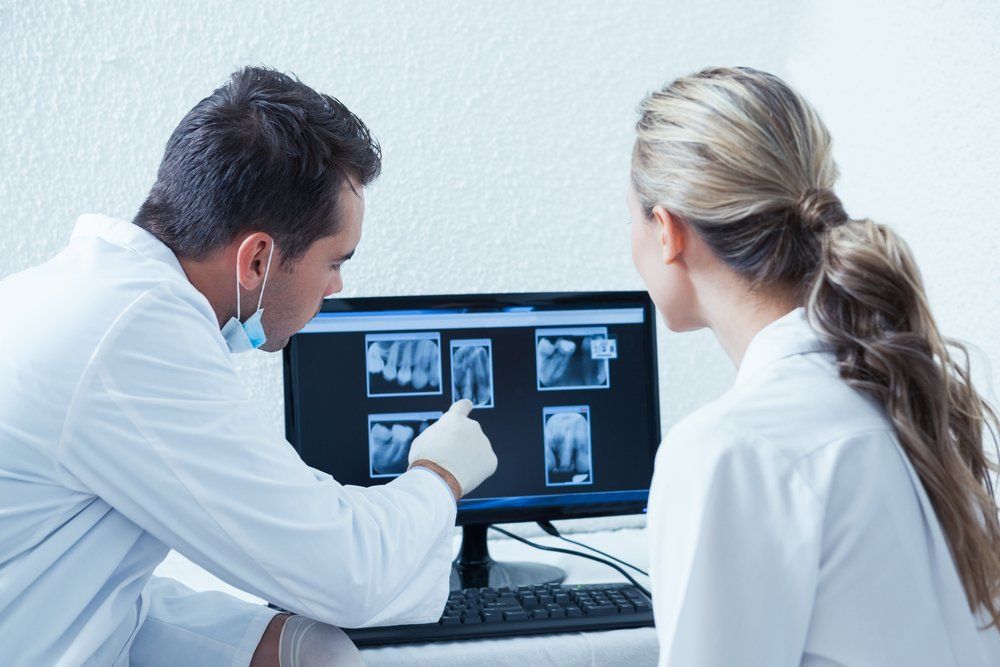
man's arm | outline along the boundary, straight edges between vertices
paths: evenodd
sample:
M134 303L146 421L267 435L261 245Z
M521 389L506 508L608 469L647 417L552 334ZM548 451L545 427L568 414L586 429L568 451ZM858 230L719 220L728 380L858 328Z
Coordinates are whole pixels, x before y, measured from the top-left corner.
M268 428L246 394L208 321L182 299L151 294L135 304L101 345L76 394L59 448L67 484L91 492L174 549L226 581L285 608L334 625L351 627L371 623L432 621L437 618L447 594L455 502L444 486L425 471L411 470L383 487L346 487L306 466L287 442Z

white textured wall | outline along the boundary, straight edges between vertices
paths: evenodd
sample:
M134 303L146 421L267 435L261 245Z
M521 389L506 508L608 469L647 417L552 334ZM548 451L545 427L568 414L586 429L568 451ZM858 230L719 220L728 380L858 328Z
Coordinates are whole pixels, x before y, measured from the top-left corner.
M131 218L152 182L167 137L181 116L241 64L261 63L297 73L306 83L339 97L364 118L384 146L384 174L370 192L364 241L345 274L347 296L421 293L640 288L629 258L624 194L635 106L645 92L674 77L709 64L746 64L784 75L811 98L832 128L843 175L841 191L849 212L892 223L913 243L944 331L980 346L995 367L1000 359L998 192L1000 188L1000 4L989 0L957 2L777 1L766 3L695 0L656 2L515 0L490 2L249 1L227 5L211 2L0 1L0 277L50 258L64 245L77 213L95 211ZM709 333L660 336L663 415L667 426L725 389L734 373ZM280 357L260 354L239 358L247 383L277 428L282 428Z

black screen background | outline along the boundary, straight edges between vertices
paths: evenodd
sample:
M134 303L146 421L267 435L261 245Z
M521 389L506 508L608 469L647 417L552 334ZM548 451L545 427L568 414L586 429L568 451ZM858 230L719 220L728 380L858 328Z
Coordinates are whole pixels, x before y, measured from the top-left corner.
M536 327L481 329L420 329L441 332L442 395L367 398L365 334L370 332L324 332L295 335L290 353L297 430L289 433L305 463L330 474L341 483L368 486L389 482L392 478L372 479L369 475L368 414L447 410L451 403L450 341L483 338L492 339L495 408L474 409L471 416L481 424L499 459L496 473L467 497L474 498L544 495L647 489L652 475L652 451L656 438L648 395L653 364L645 355L644 324L594 324L607 327L609 337L617 338L618 358L610 361L610 389L538 391L536 387L535 334ZM590 407L593 484L546 487L542 411L544 407L586 405Z

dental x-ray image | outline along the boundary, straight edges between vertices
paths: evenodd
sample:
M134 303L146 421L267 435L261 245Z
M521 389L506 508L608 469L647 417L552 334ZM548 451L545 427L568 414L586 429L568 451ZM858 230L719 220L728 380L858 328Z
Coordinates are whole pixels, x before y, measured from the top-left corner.
M369 334L365 336L368 397L388 396L434 395L442 394L441 373L440 334L436 332Z
M544 441L544 452L547 486L586 485L593 483L591 448L590 410L588 406L543 407Z
M370 459L370 474L371 478L394 477L399 475L407 470L409 449L412 441L435 421L441 417L442 412L416 412L414 413L374 414L368 416L369 451Z
M468 398L476 408L494 408L492 353L492 344L490 339L471 339L467 340L453 340L450 345L451 355L452 402Z
M537 375L537 387L539 391L554 390L606 389L610 387L609 363L606 357L594 358L591 343L595 340L606 340L608 336L607 327L585 327L581 328L539 329L535 331Z

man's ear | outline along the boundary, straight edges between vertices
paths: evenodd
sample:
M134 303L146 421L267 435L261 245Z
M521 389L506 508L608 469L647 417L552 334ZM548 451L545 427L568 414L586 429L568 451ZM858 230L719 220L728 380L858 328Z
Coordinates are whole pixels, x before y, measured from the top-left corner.
M657 226L662 255L662 261L666 264L672 264L683 253L685 229L682 222L659 204L652 208L651 217Z
M268 234L261 232L255 232L246 237L239 245L237 249L237 262L240 269L240 282L244 289L251 291L257 288L262 281L265 272L269 254L274 241Z

